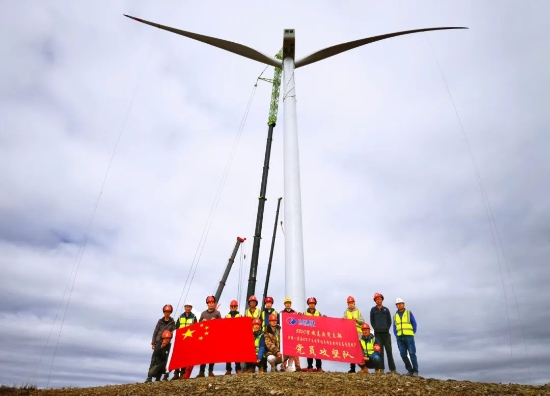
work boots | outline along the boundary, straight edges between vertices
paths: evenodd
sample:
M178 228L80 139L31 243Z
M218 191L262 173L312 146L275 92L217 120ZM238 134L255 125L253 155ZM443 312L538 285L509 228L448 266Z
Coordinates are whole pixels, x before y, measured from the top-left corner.
M173 376L172 379L173 380L178 380L180 379L180 375L179 371L175 371Z
M369 371L367 367L362 368L359 372L360 373L364 373L368 374L369 372Z
M205 372L203 371L199 371L199 372L196 378L206 377L205 376Z
M215 373L214 375L213 371L209 371L208 376L209 377L215 377Z
M352 363L351 365L350 363L350 371L349 369L348 373L355 373L356 371L356 365Z
M231 375L231 371L229 370L228 369L225 373L226 376L230 376Z

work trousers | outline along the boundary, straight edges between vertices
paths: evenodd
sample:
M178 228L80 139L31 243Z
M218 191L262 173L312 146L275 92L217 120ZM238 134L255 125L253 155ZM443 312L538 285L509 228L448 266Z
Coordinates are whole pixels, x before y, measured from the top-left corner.
M385 371L385 365L384 352L385 350L388 362L388 367L390 371L395 371L396 369L395 363L393 357L392 351L391 336L390 332L376 332L375 335L378 341L381 348L380 354L381 358L381 369Z

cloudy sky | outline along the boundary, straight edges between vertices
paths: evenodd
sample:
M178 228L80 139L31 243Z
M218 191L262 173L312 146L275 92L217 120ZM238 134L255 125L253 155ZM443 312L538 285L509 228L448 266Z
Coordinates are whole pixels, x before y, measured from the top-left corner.
M402 297L418 320L417 347L421 375L438 378L542 384L550 381L550 340L544 324L549 315L550 210L548 148L550 44L545 28L550 7L545 1L424 1L418 2L332 1L227 2L147 1L10 2L0 15L0 204L0 383L10 385L87 386L144 381L149 366L151 333L165 303L194 302L197 312L205 309L204 298L215 291L238 235L246 238L221 299L224 315L232 298L245 299L266 134L271 84L256 81L265 65L122 17L125 13L167 25L245 44L271 55L281 49L283 28L296 28L297 58L336 43L402 30L441 26L468 26L470 30L432 32L395 38L356 49L295 71L300 145L306 282L306 296L317 296L321 313L341 317L350 294L367 317L374 292L382 292L393 311L395 298ZM262 295L277 199L283 192L282 121L275 131L256 294ZM280 310L284 296L284 238L279 227L269 292ZM234 146L235 151L215 213L208 217ZM492 215L488 215L471 154L481 177ZM346 371L348 365L326 362L324 369ZM252 93L252 105L240 136L240 125ZM393 339L397 370L405 371ZM445 84L446 79L460 118L459 122ZM208 223L209 234L204 244L201 236Z

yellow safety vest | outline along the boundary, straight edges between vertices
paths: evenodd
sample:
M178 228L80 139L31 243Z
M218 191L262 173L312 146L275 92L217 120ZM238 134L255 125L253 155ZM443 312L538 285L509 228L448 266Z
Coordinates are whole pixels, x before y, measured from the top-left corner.
M305 315L310 316L321 316L320 312L317 310L315 310L315 312L313 314L306 310Z
M395 322L397 336L405 335L410 336L414 336L414 333L412 324L410 321L410 314L409 310L404 310L401 318L398 312L395 313L394 324Z
M255 334L255 340L256 356L258 355L259 351L261 337L263 336L263 332L262 334L261 330L257 336Z
M241 316L238 312L235 316L231 316L231 314L229 313L224 317L227 318L232 318L241 317Z
M248 309L245 310L245 317L259 318L260 316L260 311L257 307L254 312L255 313L250 312L250 310Z
M374 353L374 349L375 337L372 337L370 341L368 342L367 342L362 338L360 339L362 347L364 354L364 356L370 356Z
M188 317L184 316L184 315L179 317L179 328L183 328L189 326L193 324L196 318L194 314L192 314Z
M357 309L356 309L352 312L348 310L346 311L346 315L348 319L358 319L359 317L360 311ZM362 332L361 325L356 322L356 328L357 332L362 334Z

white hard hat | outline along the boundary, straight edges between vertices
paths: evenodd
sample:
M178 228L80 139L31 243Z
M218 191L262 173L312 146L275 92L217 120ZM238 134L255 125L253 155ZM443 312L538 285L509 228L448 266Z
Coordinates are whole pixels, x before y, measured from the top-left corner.
M193 307L193 304L187 301L184 303L184 308L185 306L189 306Z
M401 298L397 298L396 300L396 304L400 303L404 303L404 300Z

